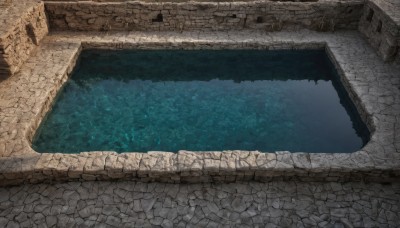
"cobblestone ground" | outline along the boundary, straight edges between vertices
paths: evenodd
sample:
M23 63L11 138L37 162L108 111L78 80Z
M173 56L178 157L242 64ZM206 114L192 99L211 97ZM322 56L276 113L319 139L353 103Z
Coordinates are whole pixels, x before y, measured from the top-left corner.
M359 183L319 183L289 182L214 184L173 184L151 183L121 182L72 182L68 183L28 185L16 187L0 188L0 227L105 227L148 227L152 226L175 227L318 227L398 227L400 223L400 183L394 183L385 185L373 183L369 184Z

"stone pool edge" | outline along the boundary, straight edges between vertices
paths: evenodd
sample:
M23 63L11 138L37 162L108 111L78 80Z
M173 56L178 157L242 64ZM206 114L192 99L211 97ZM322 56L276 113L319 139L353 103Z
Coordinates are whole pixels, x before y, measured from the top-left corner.
M194 41L183 37L179 42L155 41L143 42L130 42L126 36L124 41L109 39L88 37L82 40L65 35L54 35L45 41L47 45L52 45L55 50L59 46L60 58L64 58L65 50L69 50L69 59L56 71L57 76L52 88L48 91L46 99L36 106L34 115L25 118L21 115L17 124L20 128L12 138L20 148L8 154L3 152L0 160L0 185L12 185L27 182L34 183L48 181L99 180L128 179L145 181L180 182L228 182L246 180L268 181L275 180L331 181L376 181L380 182L397 181L400 175L400 167L397 159L387 164L378 163L370 154L369 148L373 148L372 152L378 153L385 149L374 140L377 136L376 126L379 122L370 111L368 106L363 105L356 86L352 82L347 72L343 58L335 52L335 45L322 39L305 41L298 40L294 42L274 41L240 40L240 37L232 40L216 41L198 39ZM30 148L29 143L36 128L51 105L51 101L68 77L82 48L110 48L114 49L137 48L179 48L183 46L187 48L257 48L261 49L314 48L326 47L331 58L334 56L334 62L348 91L350 96L359 110L365 110L361 113L371 132L371 141L361 150L350 154L338 153L333 154L317 153L291 153L287 152L261 153L257 151L192 152L182 150L177 153L161 152L135 153L95 152L85 152L78 154L45 153L41 154L35 152ZM3 136L0 140L0 147L2 142ZM18 77L23 77L23 72Z

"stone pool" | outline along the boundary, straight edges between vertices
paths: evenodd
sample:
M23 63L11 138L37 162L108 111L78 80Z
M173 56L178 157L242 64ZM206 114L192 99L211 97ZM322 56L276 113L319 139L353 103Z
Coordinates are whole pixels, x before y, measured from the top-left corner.
M258 50L146 50L114 51L88 50L83 52L77 67L56 101L52 110L37 132L32 146L35 150L41 152L61 152L65 153L91 151L146 152L155 150L176 152L180 150L203 151L241 150L308 152L356 152L368 141L369 135L367 127L363 124L355 108L340 82L336 70L323 50L278 50L274 51Z
M367 181L390 182L399 180L400 172L400 105L399 25L399 5L395 1L372 0L323 0L312 2L253 1L249 2L182 2L144 3L140 2L54 1L41 2L26 0L14 1L0 1L0 9L7 13L0 15L0 78L0 185L57 181L116 180L124 179L146 181L181 182L230 182L246 180L268 181L279 180L323 181ZM332 83L331 91L347 120L347 128L358 143L354 144L354 149L337 149L332 154L320 147L314 154L312 150L286 148L267 153L268 149L246 149L236 150L218 149L199 153L197 148L177 151L167 148L154 151L138 148L142 153L127 153L122 151L131 151L129 143L132 134L122 134L125 141L117 146L80 149L63 144L64 150L37 147L46 125L57 112L57 104L61 102L75 76L77 59L91 49L114 50L237 50L279 50L318 49L325 50L337 71L337 77L357 111L350 110L333 80L310 80L313 90ZM231 83L232 87L255 84L248 81L223 80L218 77L199 83ZM370 132L369 138L362 135L352 114L357 113ZM55 125L57 136L67 131L60 125ZM270 86L259 94L266 96L267 92L279 88ZM108 138L117 139L111 130L107 128ZM267 107L260 102L251 109L254 114L257 107ZM253 97L256 93L244 93L244 97ZM100 116L106 115L108 109L104 107ZM146 145L157 145L157 140ZM242 112L227 113L234 116ZM231 99L236 96L219 96ZM327 97L316 95L315 99ZM213 128L227 129L217 125ZM213 95L204 91L202 95ZM88 112L91 107L78 114ZM274 79L273 84L282 82ZM290 84L297 80L289 79ZM301 121L296 119L289 122Z
M399 163L396 117L399 113L398 102L399 68L382 62L367 45L356 32L318 33L308 31L282 32L266 35L262 32L245 31L241 32L195 34L189 33L123 33L106 35L69 33L59 33L49 35L32 58L17 75L0 83L2 115L1 131L6 132L2 137L5 146L0 171L1 186L28 182L86 180L110 180L123 179L147 181L180 182L226 182L246 180L269 181L273 180L336 181L362 180L383 182L397 180ZM371 139L361 149L351 153L314 153L279 151L268 153L251 150L228 150L199 153L185 150L174 152L150 151L146 153L118 153L114 151L93 151L77 153L39 153L31 148L34 135L46 115L51 109L53 102L72 74L79 56L87 50L99 48L105 50L125 49L138 50L205 50L239 49L244 50L276 50L321 49L325 50L338 72L339 78L356 107L359 114L371 133Z

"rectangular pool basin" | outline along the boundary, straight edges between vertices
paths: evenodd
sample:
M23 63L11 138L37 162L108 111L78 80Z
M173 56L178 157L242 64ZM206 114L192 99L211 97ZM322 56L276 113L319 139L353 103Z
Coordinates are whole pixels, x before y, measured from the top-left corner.
M84 50L74 72L54 102L53 107L42 122L33 139L32 148L39 152L50 152L73 153L87 151L145 152L150 151L167 151L176 152L180 150L203 151L244 150L306 152L356 152L365 145L369 139L369 133L340 82L337 72L324 50L282 50L278 51L262 50L126 50L122 51L98 50Z

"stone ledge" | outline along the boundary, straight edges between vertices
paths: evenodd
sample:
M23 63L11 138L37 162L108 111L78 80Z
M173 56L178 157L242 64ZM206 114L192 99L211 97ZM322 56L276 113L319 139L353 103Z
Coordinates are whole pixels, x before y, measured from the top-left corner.
M57 181L125 180L155 181L173 183L225 182L246 181L254 180L264 182L275 180L326 181L355 181L378 182L398 181L400 177L400 167L394 167L376 168L366 152L357 152L350 154L315 154L282 152L268 153L263 153L256 151L193 152L187 151L179 151L178 153L162 152L132 153L100 152L86 152L78 154L38 154L29 156L0 158L1 165L0 172L1 186L28 182L33 183Z
M38 51L23 67L16 75L0 83L0 143L0 184L6 185L55 181L84 180L111 180L130 179L143 181L180 182L228 182L246 180L268 181L276 180L329 181L368 181L387 182L400 180L399 132L400 128L400 93L397 87L400 85L399 66L384 64L357 32L318 33L304 30L296 32L285 32L269 33L253 31L214 33L194 32L175 33L171 32L142 33L138 32L104 33L55 33L46 38ZM334 62L341 76L341 80L372 134L370 142L358 152L345 154L341 153L330 154L320 153L293 153L285 152L263 153L256 151L238 151L196 152L182 151L178 153L160 152L137 153L93 152L86 152L78 154L37 153L30 148L30 142L40 122L51 107L52 101L72 70L82 48L130 49L168 49L175 48L198 49L280 49L325 48Z

